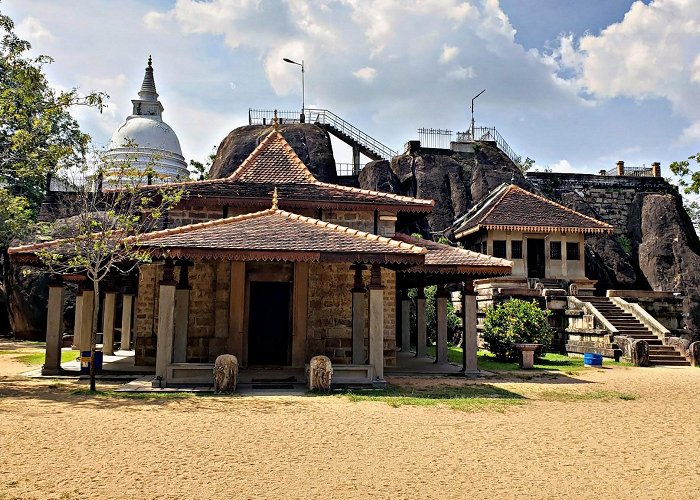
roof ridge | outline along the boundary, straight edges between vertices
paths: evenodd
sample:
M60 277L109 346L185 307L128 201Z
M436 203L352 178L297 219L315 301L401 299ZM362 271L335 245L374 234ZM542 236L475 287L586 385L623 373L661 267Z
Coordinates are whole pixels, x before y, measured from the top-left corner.
M230 181L235 181L241 176L243 172L254 159L255 160L265 146L271 141L273 136L277 131L273 130L264 137L263 139L256 147L230 175L225 178Z
M404 233L397 233L394 238L405 241L413 241L417 242L417 246L421 246L420 242L424 242L437 248L444 247L448 247L453 251L461 253L465 253L469 255L489 262L494 265L500 263L507 266L512 266L512 262L506 259L500 258L474 251L458 246L454 246L447 244L425 239L418 239Z
M539 199L544 202L551 204L569 212L582 217L590 220L598 224L612 228L612 225L589 216L570 208L563 205L555 201L548 198L529 191L516 185L510 185L513 187L521 191L525 194Z
M418 253L427 253L426 249L417 245L403 242L379 235L377 235L356 229L347 227L313 218L277 209L276 213L283 215L289 219L293 216L297 216L299 221L331 230L343 233L348 233L348 228L355 232L349 233L350 237L351 236L378 242L394 245L398 248L402 248L413 251L418 250ZM398 242L396 246L392 241Z
M314 178L314 183L320 186L336 188L348 192L365 194L376 195L400 201L412 202L427 205L434 206L435 201L431 199L426 199L394 194L396 193L389 193L347 186L320 181Z

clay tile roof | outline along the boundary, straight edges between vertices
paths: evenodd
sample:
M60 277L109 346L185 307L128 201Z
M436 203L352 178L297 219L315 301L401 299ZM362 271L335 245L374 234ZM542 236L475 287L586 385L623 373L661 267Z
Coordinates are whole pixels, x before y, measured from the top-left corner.
M505 184L495 190L492 194L470 210L467 214L457 221L458 229L455 230L455 236L459 238L483 229L492 229L541 232L611 233L613 229L611 225L585 215L546 198L535 194L515 185Z
M482 254L461 248L422 239L414 238L404 234L395 234L394 239L425 248L427 252L424 264L404 271L410 273L446 273L480 275L488 274L493 275L507 275L511 273L512 265L511 261Z
M336 261L343 262L386 263L403 264L422 264L426 250L422 247L280 210L269 209L264 211L149 233L131 241L141 247L150 248L156 255L178 257L222 258L236 260Z
M388 211L430 213L434 205L434 201L350 187L318 181L311 173L279 131L272 131L228 178L193 182L165 184L159 187L181 185L187 189L187 198L217 198L225 201L229 206L252 207L268 207L274 186L278 189L280 205L285 208L306 208L384 210ZM146 186L145 190L159 189L158 186Z

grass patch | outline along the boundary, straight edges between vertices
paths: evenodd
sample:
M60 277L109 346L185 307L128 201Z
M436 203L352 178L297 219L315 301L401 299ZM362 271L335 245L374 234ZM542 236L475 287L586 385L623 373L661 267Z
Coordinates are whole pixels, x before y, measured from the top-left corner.
M174 392L119 392L111 390L100 390L93 392L88 389L81 389L83 388L71 391L71 395L90 396L105 398L126 399L135 399L139 400L148 399L183 399L203 395L202 393L187 392L183 391Z
M548 353L542 358L535 359L534 370L540 370L557 371L571 375L575 375L588 368L583 365L583 357L570 357L565 355L554 353ZM497 360L493 354L485 350L480 350L477 355L478 368L488 371L508 371L521 370L516 362L505 362ZM462 348L448 343L448 361L452 363L461 364L463 359ZM632 366L631 364L622 362L618 363L608 359L604 359L603 364L609 366ZM436 346L428 346L427 351L428 355L435 357Z
M545 401L570 402L580 401L601 400L613 400L618 399L627 401L637 400L637 396L633 394L618 391L604 390L599 390L579 392L569 391L543 391L537 395L537 399Z
M488 411L503 412L509 406L524 404L526 400L522 395L487 384L478 385L467 385L460 387L450 387L444 386L416 389L411 389L390 385L384 390L368 389L350 390L343 395L353 402L368 401L383 402L393 407L408 406L435 406L442 405L454 410L467 412Z
M15 357L16 360L27 365L42 365L45 361L45 351L28 354L20 354L26 351L20 350L16 350L12 353L21 355ZM61 351L61 363L72 361L76 359L78 355L77 351L67 350L65 351Z

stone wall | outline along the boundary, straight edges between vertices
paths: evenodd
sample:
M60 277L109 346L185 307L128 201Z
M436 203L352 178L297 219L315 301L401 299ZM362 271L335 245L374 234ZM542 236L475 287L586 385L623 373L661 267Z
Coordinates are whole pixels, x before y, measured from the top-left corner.
M156 264L142 265L139 272L138 294L135 299L134 313L135 313L134 327L135 365L140 366L155 366L157 339L157 321L159 296L158 291L158 282L162 277L162 265Z
M588 174L556 173L547 172L528 172L526 176L527 180L549 197L562 203L565 194L575 193L596 211L597 215L604 221L614 226L615 234L627 234L629 211L635 196L639 192L668 193L675 193L677 189L662 178L654 177L607 176Z
M325 221L335 224L348 227L370 233L374 233L374 216L373 212L369 211L362 212L348 211L324 210L321 218Z
M333 363L348 364L352 363L352 298L350 290L353 285L353 273L347 264L311 264L309 274L309 299L307 342L307 357L323 354L329 357ZM385 286L384 297L384 350L385 366L396 366L396 327L395 272L382 268L382 279ZM365 350L368 345L368 332L365 328ZM369 278L366 270L365 281ZM366 299L365 308L369 307Z

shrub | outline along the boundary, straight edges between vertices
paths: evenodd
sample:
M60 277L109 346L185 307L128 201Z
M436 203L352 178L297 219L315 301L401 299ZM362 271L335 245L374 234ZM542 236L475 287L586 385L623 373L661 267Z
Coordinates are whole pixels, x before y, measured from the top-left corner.
M489 351L493 353L499 360L516 360L518 354L515 343L538 343L543 346L537 350L539 354L546 352L551 345L553 338L553 333L548 321L551 311L541 309L534 300L530 302L518 299L510 299L503 303L487 309L484 322L483 339L487 343Z

